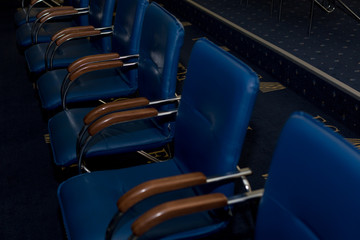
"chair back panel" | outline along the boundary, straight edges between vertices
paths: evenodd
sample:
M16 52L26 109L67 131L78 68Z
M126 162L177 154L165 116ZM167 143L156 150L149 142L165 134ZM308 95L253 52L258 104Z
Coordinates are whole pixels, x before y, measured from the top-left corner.
M118 52L122 56L130 55L139 53L139 45L141 33L141 30L145 12L149 4L147 0L118 0L117 5L116 14L114 24L114 32L112 38L112 52ZM137 88L137 69L127 70L123 69L122 71L126 76L129 82L128 83L131 87Z
M89 18L87 14L83 14L81 15L80 15L74 20L76 24L76 25L83 26L89 25ZM71 5L75 8L84 8L89 7L89 0L73 0Z
M138 84L139 94L153 100L164 99L174 97L175 94L177 69L180 51L183 42L184 34L184 29L180 22L171 14L154 2L148 6L148 8L145 14L142 30L139 49Z
M360 184L360 154L357 149L329 128L323 126L308 115L303 113L295 113L290 117L283 130L274 154L265 188L265 192L260 204L256 230L256 239L360 239L359 223L360 207L360 192L358 188Z
M149 4L147 0L118 0L117 5L116 14L114 24L114 33L112 39L112 43L113 47L112 51L119 52L122 56L139 53L139 45L143 20L146 9Z
M108 27L112 26L113 22L113 12L114 14L116 0L90 0L89 26L90 25L91 25L95 27ZM106 37L94 38L92 39L97 46L105 52L107 52L111 51L111 38L112 37L108 36Z
M195 43L189 61L187 75L185 80L176 123L175 134L175 160L184 172L202 171L207 176L224 174L230 172L236 171L236 167L239 160L242 146L259 86L257 74L241 61L205 39L202 39Z

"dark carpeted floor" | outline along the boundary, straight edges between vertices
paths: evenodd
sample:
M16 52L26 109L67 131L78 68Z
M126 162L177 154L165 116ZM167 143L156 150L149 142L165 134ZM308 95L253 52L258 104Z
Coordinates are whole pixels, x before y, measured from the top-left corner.
M55 180L49 150L44 140L44 135L47 131L47 127L42 118L41 112L32 85L27 76L25 59L18 51L15 39L15 27L13 23L13 17L16 7L20 6L20 1L5 1L0 9L1 20L0 25L1 36L0 41L1 56L0 73L0 134L1 138L0 149L0 222L0 239L63 239L63 232L59 219L56 193L58 184Z

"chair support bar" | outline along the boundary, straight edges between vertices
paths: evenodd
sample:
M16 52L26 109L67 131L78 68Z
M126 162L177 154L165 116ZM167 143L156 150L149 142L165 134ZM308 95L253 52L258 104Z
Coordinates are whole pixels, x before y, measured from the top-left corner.
M96 29L92 31L83 31L81 32L68 34L59 38L55 43L57 44L52 52L50 59L49 68L52 69L53 67L53 60L55 56L57 50L60 46L66 42L73 40L89 37L99 36L104 35L108 35L113 33L111 32L103 32L97 31Z
M88 132L90 136L93 136L104 129L115 124L126 122L130 121L158 116L158 111L154 108L147 108L143 109L138 109L119 112L109 114L97 120L88 128Z
M112 59L108 61L102 61L90 63L80 67L76 69L72 72L67 74L62 84L61 89L62 107L65 111L66 107L66 100L67 94L72 83L82 75L84 74L92 71L105 69L121 67L126 67L137 66L138 62L128 63L124 63L120 60L117 60L121 58L116 58L118 59Z
M105 69L114 68L125 66L127 66L127 64L125 64L121 61L120 60L116 60L114 61L104 62L100 62L98 63L85 65L84 67L80 68L73 72L68 74L63 82L62 89L62 97L61 95L62 101L62 106L65 111L66 107L66 100L67 94L72 83L83 74L93 71Z
M43 18L39 18L33 23L31 31L31 38L33 42L33 44L36 44L38 39L38 34L43 25L44 24L48 21L55 18L62 17L79 15L89 13L89 10L79 11L78 12L75 8L74 11L62 11L60 15L59 11L57 14L50 16L49 15L51 14L49 14L43 17L46 17L45 21ZM37 23L40 22L40 24Z
M246 192L240 195L233 196L228 199L228 205L233 205L239 203L240 203L256 198L260 198L262 197L264 193L264 189L260 189L249 192Z
M28 24L29 20L30 13L33 7L37 4L43 2L46 4L48 4L43 0L39 0L35 2L30 4L26 12L26 21ZM22 6L24 3L24 1L22 1ZM23 8L24 10L24 7Z
M51 0L51 3L52 1L55 5L60 6L61 6L61 4L54 0Z
M165 103L176 101L178 101L182 98L180 96L178 97L168 99L153 101L149 102L149 105L153 105Z
M84 170L83 157L91 140L99 133L106 128L114 125L136 120L138 120L150 118L163 116L173 114L177 112L177 110L168 111L159 113L156 108L144 108L142 109L138 109L111 113L100 118L93 122L92 125L87 127L87 131L88 135L86 139L82 141L84 143L78 142L77 145L77 153L79 172L80 174ZM84 132L80 140L84 139L85 133Z
M239 178L243 176L252 174L252 173L251 169L247 168L244 168L239 171L239 172L221 176L209 178L207 179L206 183L211 183L226 180L230 179Z
M251 185L246 176L242 176L241 179L242 177L242 181L247 192L248 190L248 192L252 191ZM241 171L240 167L238 166L237 165L237 170L240 171Z
M45 69L47 72L49 68L48 65L48 57L50 50L57 41L66 34L77 32L90 31L95 30L95 28L94 27L90 25L91 26L82 26L66 28L59 31L52 36L51 40L52 40L48 45L46 49L44 57L45 65ZM53 49L53 52L57 50L58 49Z

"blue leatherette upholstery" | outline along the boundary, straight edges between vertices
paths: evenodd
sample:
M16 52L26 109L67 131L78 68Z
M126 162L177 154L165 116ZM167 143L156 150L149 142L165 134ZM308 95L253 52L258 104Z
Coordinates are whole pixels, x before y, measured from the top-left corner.
M360 235L358 218L360 211L360 194L357 189L360 182L360 154L357 149L330 128L322 126L308 115L303 113L296 113L288 121L284 128L272 161L268 178L265 187L265 192L260 204L256 227L256 239L300 240L307 239L359 239Z
M141 96L146 97L150 100L168 99L175 97L176 75L180 50L183 43L184 31L180 22L170 14L156 4L152 3L147 9L143 26L143 32L140 43L140 52L138 72L139 74L139 92ZM152 148L164 145L172 140L174 132L171 122L163 124L157 119L150 119L146 120L131 122L117 125L107 128L95 137L91 146L87 151L87 156L95 156L107 154L111 154ZM76 153L76 145L77 137L84 124L83 119L92 108L87 108L83 109L70 109L60 112L50 119L48 127L54 156L54 160L57 165L67 166L77 162ZM89 82L79 82L85 90L81 94L82 99L95 99L109 97L125 97L135 92L136 88L131 88L127 87L128 81L124 81L125 76L114 75L114 81L120 82L116 85L108 82L102 77L110 72L108 71L99 71L95 78L97 85L84 86ZM158 36L161 40L160 42L153 42L152 35ZM76 95L77 85L70 94ZM162 60L166 59L166 63Z
M178 115L175 136L175 158L165 162L143 165L130 168L89 173L74 177L61 184L58 191L58 196L68 239L103 239L107 225L117 209L115 204L118 198L131 188L147 180L195 171L203 171L205 175L218 174L224 174L230 171L235 171L250 116L258 89L258 79L256 74L242 62L227 53L207 40L201 38L195 45L192 52L188 74L184 87ZM201 236L206 236L226 227L227 221L206 212L178 218L150 231L147 236L153 239L190 239ZM140 203L128 211L115 234L114 239L127 239L131 233L130 226L134 219L148 209L165 201L197 195L193 189L187 189L154 196ZM202 189L206 192L211 190Z

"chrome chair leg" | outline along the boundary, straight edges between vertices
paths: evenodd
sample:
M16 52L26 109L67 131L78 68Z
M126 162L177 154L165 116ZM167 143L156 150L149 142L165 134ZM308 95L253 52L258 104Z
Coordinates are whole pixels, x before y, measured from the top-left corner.
M311 34L312 26L313 16L315 1L316 0L312 0L311 5L309 19L308 35L309 37Z
M279 5L278 22L279 21L280 23L281 19L282 9L283 4L283 0L280 0Z

